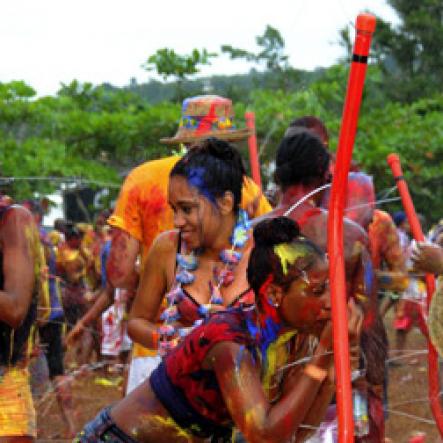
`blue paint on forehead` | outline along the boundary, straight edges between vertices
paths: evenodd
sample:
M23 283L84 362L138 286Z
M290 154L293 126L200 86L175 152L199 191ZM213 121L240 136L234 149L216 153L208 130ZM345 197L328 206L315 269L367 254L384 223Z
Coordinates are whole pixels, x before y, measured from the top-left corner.
M194 168L190 168L187 178L189 184L197 189L202 196L206 197L210 201L215 204L216 200L213 194L207 189L204 177L205 175L205 168L201 167Z

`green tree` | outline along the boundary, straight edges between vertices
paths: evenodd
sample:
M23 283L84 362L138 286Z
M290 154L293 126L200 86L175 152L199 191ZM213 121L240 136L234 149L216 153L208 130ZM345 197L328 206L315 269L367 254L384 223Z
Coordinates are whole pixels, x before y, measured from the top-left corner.
M260 63L258 64L264 63L267 70L275 72L280 72L288 69L288 56L284 54L284 49L285 45L284 40L279 31L268 24L262 36L256 36L256 43L260 48L259 52L255 53L241 49L232 47L231 45L223 45L221 48L222 52L229 54L231 59L237 59L241 58L251 62Z
M176 83L176 99L181 101L184 97L183 84L186 79L200 71L200 66L210 64L210 59L218 55L215 53L211 53L204 49L200 51L197 49L193 49L190 55L181 55L176 53L173 49L164 48L156 51L156 53L150 56L147 61L143 66L147 71L155 71L166 80L171 77L175 79Z
M231 59L242 59L260 65L264 65L266 70L270 75L267 87L274 87L288 89L296 82L300 80L300 76L298 72L289 66L288 57L284 52L285 48L285 43L283 37L277 29L267 24L264 33L260 36L256 36L256 43L259 49L256 53L228 45L222 45L221 51L229 55Z
M387 0L388 4L394 9L400 20L399 24L395 26L378 17L376 31L374 35L372 49L372 56L382 69L386 93L390 98L404 102L410 102L431 95L437 91L442 92L443 62L443 2L439 0ZM350 45L349 30L341 30L341 42L349 51Z

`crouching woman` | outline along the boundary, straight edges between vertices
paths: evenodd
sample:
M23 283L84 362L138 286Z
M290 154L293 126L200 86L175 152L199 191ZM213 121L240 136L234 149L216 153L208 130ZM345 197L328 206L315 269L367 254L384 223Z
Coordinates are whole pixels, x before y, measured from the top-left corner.
M146 381L117 404L102 411L77 437L76 442L106 441L121 442L170 442L229 441L234 425L242 432L248 442L278 442L295 441L301 425L306 422L320 421L334 391L330 376L333 366L329 292L327 283L328 264L323 252L310 241L300 236L297 224L290 219L279 217L261 222L254 230L255 245L250 254L247 274L249 283L256 296L256 306L247 311L234 308L211 315L202 325L195 328L179 345L163 358L162 362ZM296 337L315 334L319 338L308 364L291 374L291 381L278 376L281 362L287 363L304 341ZM349 331L351 343L357 343L363 317L354 304L349 304ZM277 385L277 393L270 394Z

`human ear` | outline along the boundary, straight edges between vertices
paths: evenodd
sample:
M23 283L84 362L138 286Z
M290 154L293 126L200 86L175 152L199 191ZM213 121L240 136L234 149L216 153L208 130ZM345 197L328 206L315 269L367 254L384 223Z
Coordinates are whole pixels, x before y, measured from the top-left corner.
M223 196L222 196L217 199L217 203L219 210L222 215L227 215L233 211L234 207L234 197L231 191L226 191Z
M265 294L268 301L271 305L277 308L280 306L283 298L283 291L281 287L273 283L272 283L267 286Z

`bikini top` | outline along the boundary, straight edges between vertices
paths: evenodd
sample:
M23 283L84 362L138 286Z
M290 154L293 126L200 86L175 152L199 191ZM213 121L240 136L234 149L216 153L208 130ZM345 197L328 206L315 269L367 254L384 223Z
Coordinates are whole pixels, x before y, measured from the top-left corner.
M180 321L186 326L190 326L200 319L204 318L199 309L202 305L182 286L182 290L184 295L176 304L180 317ZM248 288L236 296L234 299L226 308L243 308L252 306L255 301L255 297L251 288ZM179 254L181 251L181 237L179 236L177 251ZM177 270L177 260L175 264Z

